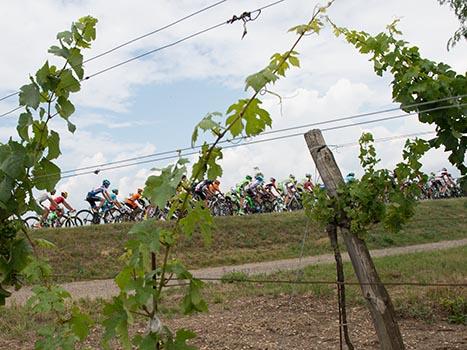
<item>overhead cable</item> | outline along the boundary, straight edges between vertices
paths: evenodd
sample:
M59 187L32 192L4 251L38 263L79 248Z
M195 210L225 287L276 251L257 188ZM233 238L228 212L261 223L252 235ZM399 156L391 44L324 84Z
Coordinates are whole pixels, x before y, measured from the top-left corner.
M211 26L170 43L148 51L118 63L105 68L89 75L84 77L83 79L79 80L79 84L80 83L107 72L152 54L174 46L200 35L223 26L234 22L231 18L215 25ZM236 20L242 19L247 14L255 13L256 12L261 13L261 11L265 9L278 4L286 0L280 0L252 11L248 12L244 12L241 16L238 17L234 16ZM17 109L6 112L0 115L0 117L6 116L14 112ZM68 87L77 84L75 83L71 83Z
M97 169L108 166L155 157L168 155L170 154L192 150L201 149L201 144L193 147L188 147L154 153L126 159L89 166L63 171L62 174L72 173L74 172L92 169ZM318 126L342 121L355 119L386 112L387 111L378 111L376 112L372 112L337 118L329 120L300 125L292 127L284 128L264 132L257 136L268 135L288 131ZM463 104L458 106L442 106L410 113L393 116L356 123L347 124L339 126L322 129L322 131L327 131L354 126L401 118L420 113L424 113L432 111L464 106ZM222 144L245 140L249 137L242 136L226 140L222 140L218 143ZM302 133L294 134L295 135L299 135Z
M98 174L103 171L119 169L139 165L157 162L159 161L179 158L198 154L198 151L193 151L184 153L180 150L176 150L177 154L164 157L135 162L127 164L116 165L111 167L100 168L96 168L92 171L88 171L64 176L60 178L62 179L90 174ZM255 140L237 144L232 144L221 147L227 149L256 144L280 140L294 137L303 136L303 131L298 133L290 134L281 136L263 139ZM402 115L382 118L356 123L340 125L340 126L325 128L320 130L323 132L340 129L373 123L411 116L409 114ZM329 145L331 146L335 146L339 147L339 145ZM52 176L50 175L42 175L45 176ZM243 137L245 140L247 137ZM174 151L170 152L174 154ZM406 135L401 135L400 137Z
M144 38L145 38L160 32L186 20L208 10L228 1L229 0L222 0L214 3L198 10L183 17L168 24L144 34L129 40L125 42L103 52L85 60L79 65L73 67L79 67L86 63L109 54ZM4 100L17 95L21 92L18 91L0 98L0 101Z

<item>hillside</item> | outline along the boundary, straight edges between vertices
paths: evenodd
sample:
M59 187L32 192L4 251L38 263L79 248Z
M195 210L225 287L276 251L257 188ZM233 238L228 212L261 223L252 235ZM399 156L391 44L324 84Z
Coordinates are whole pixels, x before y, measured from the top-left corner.
M302 212L254 215L241 217L225 217L215 218L216 228L213 235L213 244L207 248L200 237L195 235L192 239L183 239L175 252L176 256L191 268L199 268L209 266L216 266L299 257L307 220ZM50 260L57 275L56 279L62 281L109 278L115 275L121 264L119 258L124 251L124 244L127 238L127 233L133 224L114 224L66 229L52 229L33 231L34 236L47 239L56 244L57 249L42 251ZM465 199L454 199L450 200L420 202L415 216L403 230L396 234L385 232L380 226L371 231L367 241L370 248L408 245L467 237L467 227ZM304 255L316 255L330 252L327 238L322 229L313 224L309 224L307 237L304 249ZM168 225L162 221L160 225Z

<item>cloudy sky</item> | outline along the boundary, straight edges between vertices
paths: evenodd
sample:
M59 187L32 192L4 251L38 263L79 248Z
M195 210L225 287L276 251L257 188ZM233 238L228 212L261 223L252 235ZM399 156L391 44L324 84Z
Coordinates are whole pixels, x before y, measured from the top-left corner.
M193 126L208 112L224 112L231 103L250 94L243 89L245 76L264 68L273 52L285 52L295 39L294 34L286 32L291 26L307 22L317 1L288 0L263 11L256 21L248 23L248 35L241 41L243 28L240 22L230 24L90 79L82 85L82 91L72 97L78 109L72 119L78 128L74 135L66 133L64 123L58 122L53 126L62 131L62 157L58 160L63 171L189 146ZM167 1L75 0L71 1L45 0L2 1L0 29L3 49L0 58L0 97L17 90L48 58L47 48L55 43L55 33L68 28L70 23L81 16L90 15L98 18L97 39L92 49L85 52L85 57L91 57L124 42L169 23L216 1ZM357 113L376 111L394 106L391 100L390 77L377 78L367 57L359 54L340 38L335 38L327 28L320 36L308 36L300 44L301 69L292 71L288 77L274 86L273 91L283 96L282 109L276 97L264 95L264 105L273 116L273 129L277 129L332 119ZM466 72L467 45L463 42L448 52L445 44L458 25L457 19L447 7L440 7L436 0L387 1L375 0L337 0L328 13L337 25L378 33L396 18L401 18L400 27L407 41L420 47L423 56L450 64L457 72ZM281 179L292 173L302 177L306 172L316 173L302 136L283 140L225 150L223 164L225 174L221 182L225 190L257 166L267 175ZM141 40L85 65L86 75L169 43L240 14L268 4L273 0L230 0L218 6L166 30ZM58 185L59 190L68 190L73 204L81 208L86 193L106 178L125 195L143 184L151 168L164 166L168 160L64 179ZM326 141L330 144L355 143L362 131L370 131L378 138L434 130L430 126L422 125L414 116L391 121L325 132ZM391 167L399 160L403 140L376 144L383 166ZM357 157L358 147L337 148L336 157L343 173L360 170ZM430 152L424 159L426 171L435 171L449 164L442 149ZM17 114L0 119L0 140L4 141L15 133ZM17 97L0 101L0 114L17 106ZM401 114L393 112L365 118L369 119Z

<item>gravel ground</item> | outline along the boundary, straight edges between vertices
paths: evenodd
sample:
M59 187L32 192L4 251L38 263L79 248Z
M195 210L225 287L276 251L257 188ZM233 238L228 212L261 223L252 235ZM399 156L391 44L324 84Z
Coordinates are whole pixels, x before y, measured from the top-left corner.
M328 298L318 298L311 295L278 295L246 298L210 306L210 312L189 317L178 317L161 321L173 329L185 328L195 331L198 336L190 342L201 350L239 350L243 349L256 350L339 350L339 337L338 314L335 301ZM467 326L451 325L445 322L429 323L412 319L400 319L398 321L407 350L442 350L467 349ZM349 307L348 312L348 320L351 340L355 348L359 350L380 349L368 311L363 307ZM34 335L23 339L7 340L0 338L0 349L33 349ZM101 342L102 330L94 329L89 337L80 349L102 349ZM132 332L144 333L146 328L143 323L133 327ZM114 342L110 347L114 350L122 348Z
M198 335L194 343L201 349L216 349L220 350L235 349L273 350L286 349L320 350L329 349L339 349L338 311L332 301L307 295L297 296L281 295L277 297L258 297L235 301L211 310L209 314L201 314L188 318L171 320L167 322L170 326L183 327L194 330ZM399 324L407 350L414 349L467 349L467 327L458 325L450 325L446 323L430 324L414 320L400 320ZM363 307L354 307L349 309L349 326L351 339L356 349L380 349L368 311Z
M234 271L241 271L250 274L272 273L277 271L294 270L315 264L334 263L334 255L328 254L318 256L306 257L299 259L289 259L257 263L201 269L192 271L196 277L213 278L220 278L225 274ZM108 299L118 294L118 289L113 280L96 280L65 283L61 285L71 293L72 297L76 299L83 298L95 299L98 298ZM372 257L379 257L404 254L425 251L429 251L457 247L467 245L467 238L462 240L442 241L440 242L400 247L372 250L371 253ZM18 291L13 293L11 297L7 299L7 305L14 303L20 305L24 304L31 294L30 288L25 287ZM349 258L347 253L344 253L343 260L348 262Z

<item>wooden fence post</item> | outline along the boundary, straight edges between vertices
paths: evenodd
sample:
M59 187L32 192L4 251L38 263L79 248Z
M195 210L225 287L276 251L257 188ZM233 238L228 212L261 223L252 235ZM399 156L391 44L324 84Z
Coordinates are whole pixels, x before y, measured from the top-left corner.
M380 344L380 348L384 350L398 350L405 349L400 331L396 321L394 308L386 289L381 282L365 242L347 229L341 227L343 238L355 272L359 282L363 296L367 301L368 306ZM327 146L320 130L315 129L307 132L304 136L312 157L323 181L330 196L337 196L337 188L344 180L331 151Z

